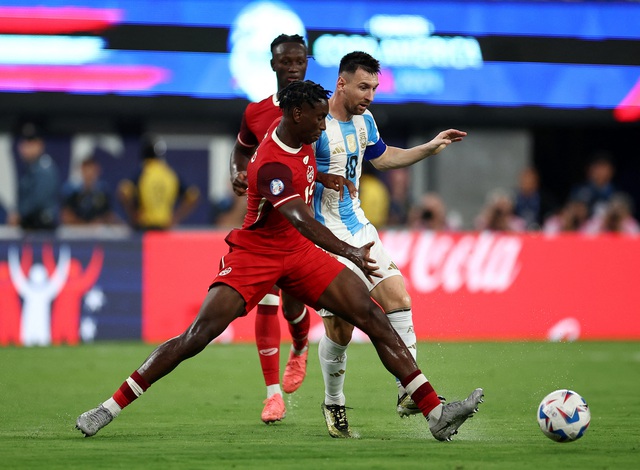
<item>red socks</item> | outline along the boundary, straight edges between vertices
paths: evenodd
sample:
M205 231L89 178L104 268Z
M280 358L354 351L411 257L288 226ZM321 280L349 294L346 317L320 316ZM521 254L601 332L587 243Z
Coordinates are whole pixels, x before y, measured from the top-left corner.
M441 404L436 392L421 371L419 369L408 376L401 380L403 386L420 409L425 417L437 406Z
M280 383L279 353L280 341L280 327L279 320L277 316L279 305L267 305L259 304L257 307L257 313L255 323L255 328L256 344L258 349L260 362L266 386Z
M149 388L150 385L136 370L120 387L114 394L112 398L117 403L120 408L124 408L136 399Z

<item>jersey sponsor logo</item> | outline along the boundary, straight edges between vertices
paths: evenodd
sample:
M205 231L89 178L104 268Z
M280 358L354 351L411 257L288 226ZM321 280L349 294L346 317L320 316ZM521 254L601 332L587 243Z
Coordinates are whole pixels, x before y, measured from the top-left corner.
M282 193L284 189L284 183L279 179L275 179L271 181L270 186L270 190L272 194L276 196Z
M225 276L232 272L232 267L227 267L219 273L219 276Z
M346 142L348 151L353 153L354 152L355 152L357 147L356 142L356 138L354 134L348 134L346 137Z
M250 161L251 161L251 163L255 162L255 161L257 157L257 153L258 152L254 153Z
M312 166L308 166L307 171L307 180L310 184L315 178L315 174L314 167Z

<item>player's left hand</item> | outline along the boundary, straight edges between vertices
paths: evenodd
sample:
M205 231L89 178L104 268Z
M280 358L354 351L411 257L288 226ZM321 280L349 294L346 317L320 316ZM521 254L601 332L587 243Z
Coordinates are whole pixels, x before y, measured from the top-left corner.
M339 192L339 197L341 201L344 197L344 187L346 186L349 193L353 200L357 195L357 190L355 184L349 180L340 175L331 174L323 173L318 173L316 179L319 182L326 188L335 190Z
M439 133L436 137L426 144L428 150L430 155L434 155L438 153L445 148L450 144L454 142L461 142L468 132L461 131L456 129L449 129Z
M379 271L379 266L377 266L375 259L371 258L370 254L371 248L375 242L370 242L356 249L355 246L352 256L346 256L360 269L361 269L368 281L373 283L373 277L381 278L383 276Z

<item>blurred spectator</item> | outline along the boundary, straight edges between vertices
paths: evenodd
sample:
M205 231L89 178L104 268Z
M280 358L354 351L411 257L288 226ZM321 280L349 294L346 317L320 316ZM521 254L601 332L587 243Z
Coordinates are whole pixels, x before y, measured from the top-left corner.
M118 190L118 197L124 208L131 225L135 228L143 230L163 230L171 228L177 225L189 215L195 207L200 197L200 190L195 186L187 186L178 175L163 158L166 152L166 145L164 141L154 136L143 136L141 151L141 167L133 178L124 180L120 183Z
M599 151L591 159L587 168L586 182L573 188L571 192L571 197L587 201L590 217L604 210L608 201L616 191L616 189L612 181L615 173L615 168L612 156L609 152Z
M11 211L8 215L8 223L15 226L19 226L27 230L51 230L57 228L59 212L59 192L60 188L59 171L53 159L45 151L45 141L34 124L28 123L23 126L18 139L17 148L20 158L26 165L25 171L19 179L18 184L18 198L17 211Z
M100 179L101 175L101 167L99 163L92 155L81 162L80 173L81 180L77 182L68 181L63 188L61 219L63 224L85 225L90 224L108 224L117 223L118 219L113 210L111 193L106 183Z
M604 211L595 214L586 224L584 232L590 234L609 233L636 234L640 233L640 226L637 220L632 217L633 205L629 196L623 193L619 192L612 195Z
M573 195L568 201L558 212L558 213L547 218L543 225L543 230L545 234L551 235L563 232L583 232L586 224L589 218L589 211L587 201L580 198L579 195Z
M453 230L447 219L447 212L444 202L438 194L434 192L429 192L422 196L418 204L411 208L409 215L408 222L409 227L413 229L424 230L442 231Z
M475 224L476 230L520 232L524 231L526 226L525 221L514 213L514 204L510 195L505 191L501 189L495 189L488 196L486 203L481 212L476 219Z
M361 207L369 221L378 229L384 227L387 223L389 212L390 197L389 192L385 184L371 171L365 170L365 165L363 165L363 173L359 181L358 195ZM347 193L344 197L349 197Z
M405 167L388 171L387 174L390 197L389 213L387 223L388 226L401 226L407 224L409 215L412 205L410 194L410 174L409 169Z
M535 168L531 167L527 167L520 173L518 186L515 192L514 214L523 219L527 230L531 231L536 230L540 230L543 225L545 219L553 213L554 205L552 198L546 191L540 188L539 174Z

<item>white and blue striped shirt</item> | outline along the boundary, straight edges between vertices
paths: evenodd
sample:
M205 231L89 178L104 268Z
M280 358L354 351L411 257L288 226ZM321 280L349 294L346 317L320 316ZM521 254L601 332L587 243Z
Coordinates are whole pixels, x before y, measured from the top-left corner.
M342 122L334 118L329 114L326 118L326 129L315 144L317 165L318 172L341 175L350 180L359 188L359 181L362 171L363 160L370 160L379 157L387 149L386 145L380 137L375 121L371 113L367 109L363 115L355 115L349 122ZM338 238L343 239L359 231L363 226L369 222L360 206L360 199L351 199L345 190L344 200L340 201L338 192L317 183L313 203L315 218L332 231Z

